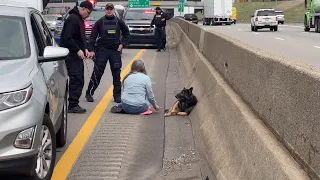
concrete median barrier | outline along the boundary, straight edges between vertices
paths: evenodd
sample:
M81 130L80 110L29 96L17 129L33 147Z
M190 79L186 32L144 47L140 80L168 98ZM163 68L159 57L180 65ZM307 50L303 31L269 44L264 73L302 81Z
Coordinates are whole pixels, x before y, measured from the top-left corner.
M169 23L177 46L181 73L184 78L184 84L188 87L193 86L195 95L199 98L199 103L190 115L195 135L197 141L203 143L205 156L217 179L231 180L238 179L266 180L275 179L305 180L311 177L316 179L320 163L317 149L320 145L318 135L320 124L318 110L320 99L320 72L310 73L310 68L302 64L293 64L286 60L275 56L254 50L232 39L205 31L186 21L176 19ZM193 32L198 34L187 34Z

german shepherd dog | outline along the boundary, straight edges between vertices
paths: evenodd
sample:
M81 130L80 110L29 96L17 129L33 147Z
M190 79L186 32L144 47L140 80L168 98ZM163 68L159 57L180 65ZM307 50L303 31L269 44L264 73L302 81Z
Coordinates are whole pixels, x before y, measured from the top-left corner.
M197 103L198 101L196 97L196 96L193 95L192 90L193 92L193 87L187 89L184 87L182 91L177 94L175 96L177 100L169 110L167 108L165 111L164 117L172 116L176 115L183 116L189 115L189 114L193 109Z

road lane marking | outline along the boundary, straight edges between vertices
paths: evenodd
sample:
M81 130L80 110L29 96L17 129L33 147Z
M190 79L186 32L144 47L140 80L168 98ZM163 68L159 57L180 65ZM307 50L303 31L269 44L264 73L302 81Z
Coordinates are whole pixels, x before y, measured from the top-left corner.
M280 25L283 26L289 27L300 28L304 28L304 26L300 26L296 25L298 26L292 25Z
M284 40L284 39L276 37L275 38L275 39L280 40Z
M111 86L97 105L86 121L84 125L83 125L74 139L60 159L55 167L52 178L51 180L65 180L68 176L74 164L81 152L100 119L104 113L110 102L112 98L113 94L113 84ZM142 48L136 55L122 71L121 76L121 80L128 73L130 72L132 62L136 59L140 58L146 50Z
M237 29L240 31L242 31L242 29Z
M320 49L320 46L313 46L316 48Z
M254 32L255 35L256 33L256 35L260 33Z

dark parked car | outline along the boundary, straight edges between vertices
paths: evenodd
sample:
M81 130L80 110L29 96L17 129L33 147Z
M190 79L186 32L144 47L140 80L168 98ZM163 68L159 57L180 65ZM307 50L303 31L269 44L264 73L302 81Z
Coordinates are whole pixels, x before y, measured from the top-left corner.
M125 13L123 17L123 19L126 24L129 28L130 34L129 45L150 45L155 46L157 42L156 43L156 38L154 28L156 27L151 27L151 31L149 30L151 22L155 14L155 11L151 8L128 8Z
M185 14L184 17L185 20L190 21L196 24L198 24L198 17L194 14Z

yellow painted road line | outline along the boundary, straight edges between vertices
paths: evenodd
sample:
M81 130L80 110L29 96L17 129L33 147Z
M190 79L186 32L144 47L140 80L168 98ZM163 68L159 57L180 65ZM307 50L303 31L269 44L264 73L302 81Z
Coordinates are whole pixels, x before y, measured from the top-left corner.
M54 170L53 175L51 180L65 180L67 177L77 159L86 143L96 126L109 104L112 98L113 94L113 85L112 85L90 115L72 142L58 162ZM141 49L136 55L122 71L121 76L121 80L128 73L130 72L132 62L136 59L141 58L146 49Z

